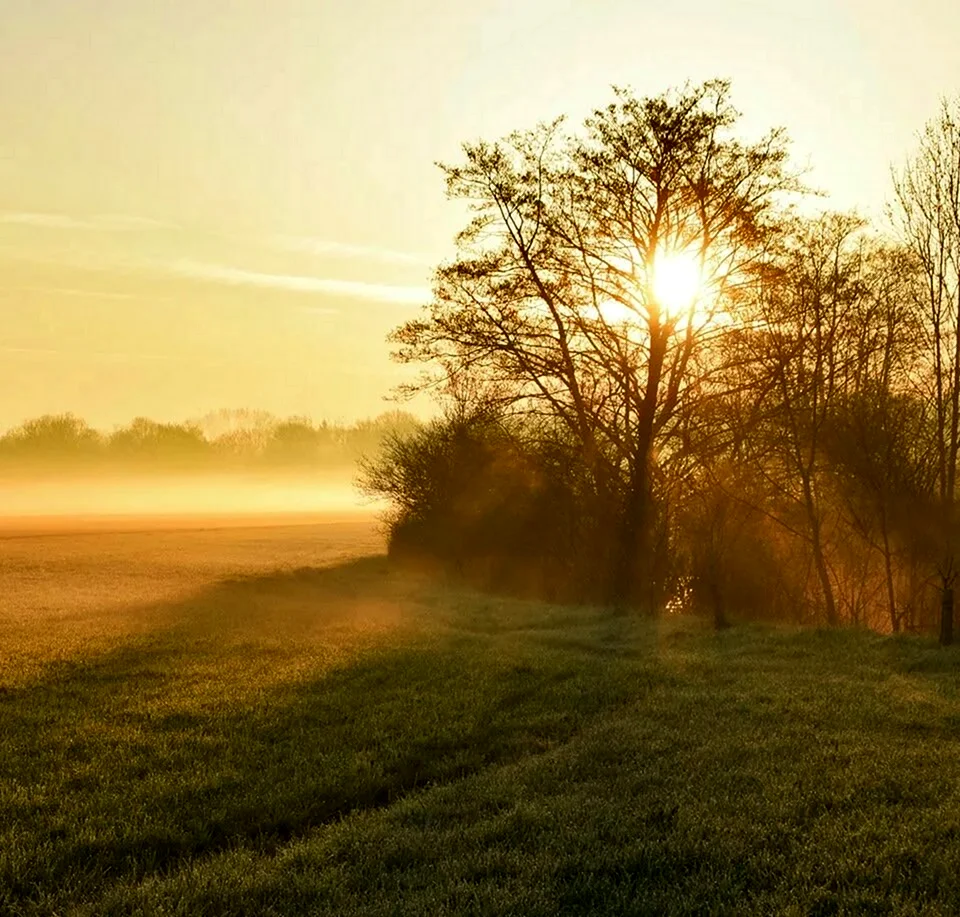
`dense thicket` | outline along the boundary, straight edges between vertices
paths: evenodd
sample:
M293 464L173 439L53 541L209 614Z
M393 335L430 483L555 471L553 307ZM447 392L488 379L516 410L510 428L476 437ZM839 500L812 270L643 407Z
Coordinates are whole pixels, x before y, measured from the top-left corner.
M219 411L193 422L174 424L139 418L108 433L95 430L84 421L70 414L41 416L27 421L0 436L0 470L33 472L40 471L56 472L96 468L140 470L198 470L261 469L320 470L353 467L360 458L375 452L386 437L412 430L418 425L413 417L400 411L387 412L377 418L348 425L314 422L305 417L278 418L265 412L242 410Z
M729 616L771 617L810 623L850 623L897 631L952 622L952 590L957 571L955 486L960 438L960 132L957 105L946 104L895 184L894 225L882 233L854 216L830 213L800 218L792 206L804 189L789 164L785 136L779 130L749 144L737 137L727 83L713 82L645 100L621 91L575 133L556 122L500 141L465 145L463 163L444 167L450 196L468 201L475 216L457 239L457 257L437 270L433 302L394 334L399 358L434 368L427 382L448 403L447 417L409 437L392 437L378 460L366 465L365 486L393 501L392 548L426 556L488 582L655 609L693 606L725 624ZM694 266L696 284L663 284L677 262Z

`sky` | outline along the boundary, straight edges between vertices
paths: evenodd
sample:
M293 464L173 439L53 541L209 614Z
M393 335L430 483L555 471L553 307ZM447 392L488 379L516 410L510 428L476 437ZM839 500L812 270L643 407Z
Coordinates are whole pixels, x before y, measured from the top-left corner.
M689 81L729 77L745 140L782 125L792 138L794 158L833 207L879 217L889 194L890 165L902 163L942 97L960 94L960 4L953 0L676 0L229 0L0 0L0 429L40 414L72 411L105 430L139 415L177 421L229 406L347 421L395 407L384 398L409 372L391 362L385 335L428 300L432 267L450 255L465 213L446 199L437 161L456 161L463 141L491 139L564 113L576 122L610 100L612 84L652 96Z

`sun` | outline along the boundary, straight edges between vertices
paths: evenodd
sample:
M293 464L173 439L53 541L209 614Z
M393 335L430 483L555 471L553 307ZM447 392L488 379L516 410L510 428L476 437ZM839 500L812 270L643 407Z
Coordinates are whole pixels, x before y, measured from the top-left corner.
M638 329L657 314L661 322L666 321L677 327L693 320L699 325L709 323L717 319L717 314L712 308L707 290L708 286L700 254L692 249L660 249L643 274L643 280L637 277L637 261L624 260L617 265L622 275L630 275L638 285L635 305L609 298L596 307L598 314L605 322Z
M692 252L678 251L658 253L654 261L651 288L657 303L669 316L676 317L695 308L703 287L702 269L700 259Z

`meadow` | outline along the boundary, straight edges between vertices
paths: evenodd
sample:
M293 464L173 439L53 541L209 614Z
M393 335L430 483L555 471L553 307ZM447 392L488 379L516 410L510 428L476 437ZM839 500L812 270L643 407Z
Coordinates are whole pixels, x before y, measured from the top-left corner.
M960 912L960 654L921 638L889 638L855 630L809 631L740 626L716 634L696 619L641 617L485 595L387 562L374 520L356 515L335 520L307 517L70 523L6 524L0 536L0 913L13 915L568 914L931 914Z

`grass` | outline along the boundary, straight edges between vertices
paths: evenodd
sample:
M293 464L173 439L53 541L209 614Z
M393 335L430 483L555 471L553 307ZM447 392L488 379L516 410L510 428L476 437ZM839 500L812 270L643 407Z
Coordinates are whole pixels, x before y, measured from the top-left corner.
M161 564L147 549L149 537L110 555L145 559L135 574L66 538L54 554L20 542L0 548L0 559L18 554L17 573L33 604L6 619L0 676L0 914L211 914L934 914L960 911L960 655L919 639L893 639L857 632L803 632L742 626L716 635L694 621L632 619L604 611L495 599L391 569L380 556L295 569L319 531L300 529L269 541L284 570L270 572L250 562L264 536L226 532L183 538ZM112 573L101 585L105 600L164 568L172 581L153 601L97 604L89 581L99 564ZM70 619L63 608L77 581L87 582L84 614ZM60 599L43 603L42 570ZM72 635L64 646L51 639L51 622ZM174 590L178 569L191 588Z

